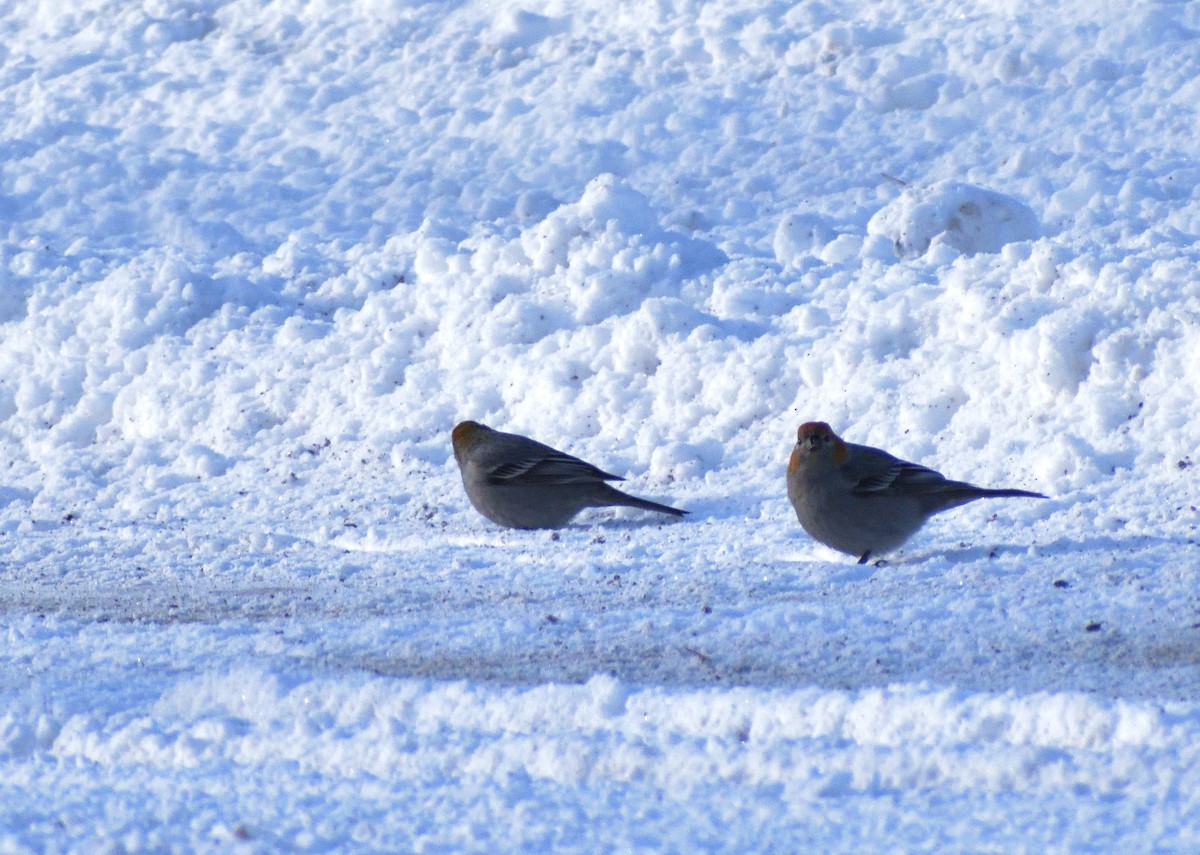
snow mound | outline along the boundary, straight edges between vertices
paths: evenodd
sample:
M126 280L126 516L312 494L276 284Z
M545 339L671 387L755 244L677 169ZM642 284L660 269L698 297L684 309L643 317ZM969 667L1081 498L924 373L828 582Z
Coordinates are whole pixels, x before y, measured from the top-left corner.
M773 240L773 248L776 259L782 266L798 266L806 257L820 257L824 249L838 237L834 229L825 218L816 215L803 213L789 213L781 219L776 229Z
M589 182L578 203L562 206L522 235L522 266L528 266L538 277L536 290L552 300L562 300L577 322L596 323L607 317L633 311L651 296L675 296L683 282L719 267L729 259L713 244L664 228L646 196L613 175L604 174Z
M938 247L947 247L963 255L998 252L1009 243L1035 239L1041 234L1038 218L1030 208L1015 198L991 190L953 181L944 181L925 186L908 187L899 197L875 214L868 224L868 234L888 237L900 259L917 258Z

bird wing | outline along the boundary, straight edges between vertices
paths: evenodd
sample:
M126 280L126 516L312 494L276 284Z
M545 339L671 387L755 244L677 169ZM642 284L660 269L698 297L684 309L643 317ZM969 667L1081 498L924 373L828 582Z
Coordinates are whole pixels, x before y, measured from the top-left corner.
M944 487L947 481L940 473L926 467L899 459L884 451L858 445L843 466L843 471L852 482L851 491L859 496L877 495L886 491L916 494Z
M488 474L488 482L494 484L510 484L517 483L550 485L594 482L608 480L624 480L571 455L549 449L509 460L494 467Z

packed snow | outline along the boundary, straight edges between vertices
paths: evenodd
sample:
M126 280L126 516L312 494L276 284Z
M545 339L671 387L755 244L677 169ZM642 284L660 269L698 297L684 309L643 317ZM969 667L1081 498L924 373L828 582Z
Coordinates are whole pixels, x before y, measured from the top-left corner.
M1200 36L1200 4L1154 0L1120 3L749 2L563 3L252 0L8 0L0 21L0 852L540 851L593 852L1200 851ZM980 502L940 516L887 561L861 566L806 537L785 497L784 468L799 423L819 418L843 435L980 485L1043 491L1051 499ZM487 522L466 501L448 437L462 418L530 436L626 477L629 491L692 511L679 522L628 509L587 511L562 531L509 531Z

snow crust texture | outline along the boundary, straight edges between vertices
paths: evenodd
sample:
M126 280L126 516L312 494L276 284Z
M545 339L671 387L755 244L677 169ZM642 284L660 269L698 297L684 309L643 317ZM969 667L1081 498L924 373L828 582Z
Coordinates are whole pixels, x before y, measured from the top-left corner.
M272 851L1163 851L1200 851L1200 489L1200 5L1139 0L1127 4L867 2L445 2L0 0L0 849L5 852ZM806 538L786 500L783 471L798 424L819 418L843 435L980 485L1038 490L1050 500L981 502L939 517L884 565L859 567ZM625 510L588 511L559 533L502 531L473 512L461 488L448 433L463 418L531 436L627 478L630 491L691 510L679 523Z

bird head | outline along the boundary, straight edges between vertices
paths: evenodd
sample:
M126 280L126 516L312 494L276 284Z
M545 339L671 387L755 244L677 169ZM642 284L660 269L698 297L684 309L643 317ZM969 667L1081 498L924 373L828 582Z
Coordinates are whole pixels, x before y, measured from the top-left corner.
M835 434L826 422L807 422L798 427L797 440L789 461L788 472L794 471L804 459L826 459L837 465L844 463L848 455L848 449L845 443Z
M464 454L476 446L491 429L477 422L468 420L461 422L452 429L452 444L456 458L461 463Z

